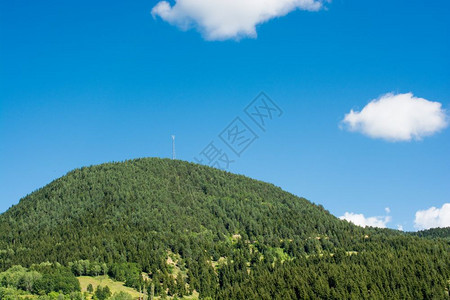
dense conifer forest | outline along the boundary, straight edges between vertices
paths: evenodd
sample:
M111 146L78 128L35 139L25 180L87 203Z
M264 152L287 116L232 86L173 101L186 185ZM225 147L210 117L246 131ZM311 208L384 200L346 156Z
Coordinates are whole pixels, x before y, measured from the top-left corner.
M60 291L71 299L83 299L76 276L88 275L96 276L105 274L138 290L144 289L157 297L182 297L195 294L204 299L447 299L450 283L450 248L449 229L438 229L415 233L405 233L388 229L362 228L336 218L322 207L284 191L273 185L208 167L176 160L146 158L77 169L27 196L0 216L0 299L13 299L11 295L23 291L51 300L51 293ZM109 297L111 293L99 289L97 297Z

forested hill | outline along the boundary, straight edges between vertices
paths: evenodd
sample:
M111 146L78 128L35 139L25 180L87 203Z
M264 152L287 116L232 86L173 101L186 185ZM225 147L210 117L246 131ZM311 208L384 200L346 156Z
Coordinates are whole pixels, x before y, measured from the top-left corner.
M147 158L115 163L109 163L75 170L27 196L0 216L0 269L5 270L16 264L28 267L34 264L48 261L70 266L77 276L88 270L76 267L80 260L106 265L116 278L118 265L129 264L136 273L145 272L149 281L154 283L156 294L183 295L199 292L200 296L221 299L293 299L304 298L341 299L345 298L440 299L447 297L450 274L450 244L444 240L431 240L404 234L394 230L364 229L337 219L321 207L284 191L273 185L203 166L176 160ZM138 281L129 279L127 285L138 286Z
M409 233L416 236L417 236L434 239L438 238L443 239L450 241L450 227L447 227L443 228L434 228L426 230L415 232Z

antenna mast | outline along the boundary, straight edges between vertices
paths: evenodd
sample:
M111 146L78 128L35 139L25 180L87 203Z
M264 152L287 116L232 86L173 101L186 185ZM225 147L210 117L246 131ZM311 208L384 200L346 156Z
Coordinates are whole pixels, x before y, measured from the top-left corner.
M172 137L172 159L175 159L176 158L175 151L175 135L170 136Z

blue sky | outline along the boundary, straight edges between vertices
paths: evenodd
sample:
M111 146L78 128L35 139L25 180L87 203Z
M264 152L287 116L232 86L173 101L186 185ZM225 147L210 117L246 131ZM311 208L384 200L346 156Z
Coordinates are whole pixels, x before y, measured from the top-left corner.
M390 217L387 227L414 230L415 212L433 207L440 208L450 201L450 130L444 128L419 140L391 141L348 130L342 126L342 120L351 110L360 111L372 100L388 93L401 94L412 92L414 96L441 103L444 110L450 109L450 3L446 1L377 1L335 0L316 11L297 10L255 26L257 35L211 40L199 26L184 31L151 12L159 1L48 1L44 4L33 1L1 1L0 6L0 211L4 211L27 194L74 168L98 163L150 156L171 157L171 133L176 135L177 158L190 161L237 116L252 125L242 110L263 90L284 112L282 116L271 121L265 133L254 127L259 137L230 167L230 171L273 183L288 191L322 205L338 217L346 213L362 214L366 217Z

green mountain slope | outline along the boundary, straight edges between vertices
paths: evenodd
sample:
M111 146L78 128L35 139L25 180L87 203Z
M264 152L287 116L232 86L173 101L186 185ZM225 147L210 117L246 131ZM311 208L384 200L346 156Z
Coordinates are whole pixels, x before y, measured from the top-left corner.
M310 298L332 299L355 298L441 299L447 296L450 271L449 243L443 240L432 240L406 235L393 230L363 229L336 218L321 207L283 191L272 185L207 167L175 160L148 158L77 169L29 195L0 216L0 267L3 271L16 264L26 266L47 261L73 266L79 260L108 264L111 271L121 263L136 263L136 270L146 272L149 281L153 282L159 295L186 288L180 295L199 292L201 297L228 299L287 299ZM175 265L170 256L177 260Z
M434 228L411 233L413 235L427 238L434 239L438 238L443 239L450 241L450 227L447 227L443 228Z

